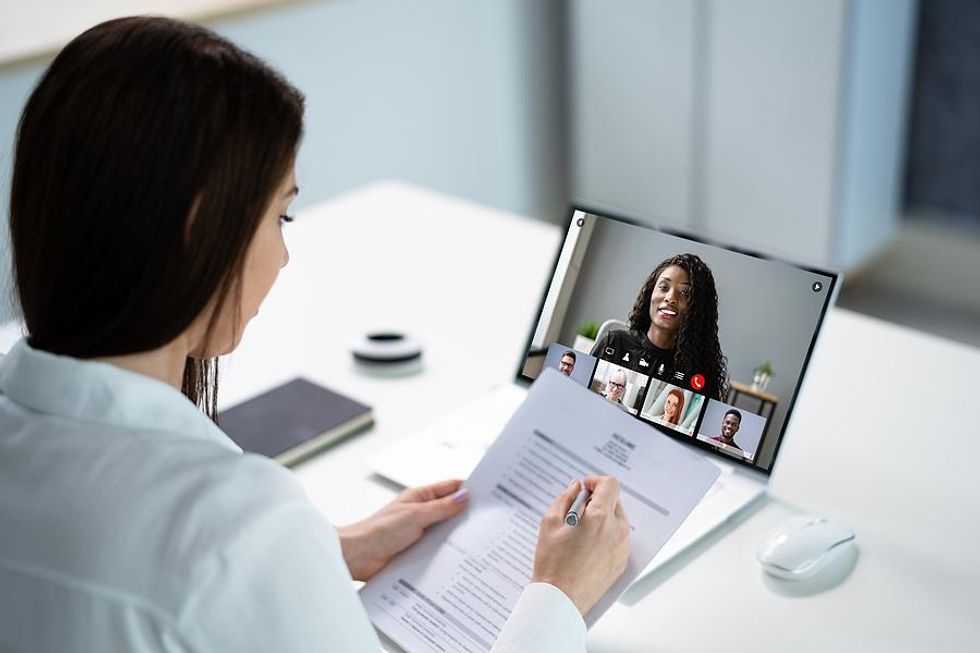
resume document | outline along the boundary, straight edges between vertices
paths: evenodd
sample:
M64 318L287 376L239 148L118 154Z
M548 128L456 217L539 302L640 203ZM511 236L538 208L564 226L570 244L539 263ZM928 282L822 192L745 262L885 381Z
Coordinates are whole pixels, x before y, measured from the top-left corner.
M631 553L626 571L584 618L590 627L642 571L704 495L719 473L717 466L636 419L603 398L552 370L546 370L531 387L526 399L465 483L471 503L461 516L430 528L419 542L396 559L361 589L361 598L374 625L410 653L446 652L477 653L489 651L522 591L530 581L540 519L556 497L573 480L592 475L614 475L621 483L621 501L631 526Z

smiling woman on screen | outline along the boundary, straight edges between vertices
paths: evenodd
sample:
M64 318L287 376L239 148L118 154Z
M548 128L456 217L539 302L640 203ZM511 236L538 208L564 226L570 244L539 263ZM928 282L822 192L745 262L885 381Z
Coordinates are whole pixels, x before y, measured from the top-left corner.
M10 201L10 224L15 286L27 334L0 362L0 651L379 651L380 645L350 581L369 579L431 526L466 509L467 491L455 480L405 491L377 513L356 524L334 529L313 506L289 471L268 459L242 452L215 424L218 356L233 350L289 257L281 230L298 189L293 168L303 129L304 96L267 65L209 30L162 18L138 17L105 22L78 36L57 55L28 99L18 126ZM583 616L626 567L629 531L614 478L586 478L599 518L567 530L562 518L578 492L577 482L559 496L543 520L531 579L497 642L496 651L584 651Z
M712 271L698 255L687 253L670 257L655 267L642 286L628 317L629 329L611 331L597 342L591 352L593 356L610 359L606 348L613 349L617 362L627 351L634 362L643 357L654 370L659 363L664 363L667 377L676 371L687 375L702 374L705 380L703 395L722 401L728 390L727 363L718 340L718 297Z

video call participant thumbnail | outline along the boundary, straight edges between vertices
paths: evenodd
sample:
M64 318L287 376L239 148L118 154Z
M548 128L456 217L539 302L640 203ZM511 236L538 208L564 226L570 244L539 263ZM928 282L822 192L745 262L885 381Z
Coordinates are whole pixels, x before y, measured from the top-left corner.
M628 410L623 403L622 398L626 388L627 376L625 370L615 370L610 376L606 384L603 394L608 400L624 410Z
M601 358L620 360L627 352L633 362L643 358L653 365L666 362L668 376L678 370L686 375L701 374L706 381L701 393L718 400L728 392L727 363L718 339L718 298L714 278L708 265L696 254L686 253L668 258L655 267L641 287L627 320L630 328L611 331L594 344L592 355Z
M655 381L648 390L640 417L648 421L668 427L685 435L691 435L701 411L704 401L704 397L691 391L663 382Z
M548 348L542 368L555 368L562 374L584 387L588 387L597 363L597 359L587 353L575 350L559 342L553 342Z
M574 369L577 357L573 350L567 350L562 355L559 360L558 366L559 372L568 377L570 377Z
M742 413L736 409L729 409L726 413L721 426L721 433L717 436L710 437L709 440L719 442L725 445L741 449L735 441L734 438L738 431L742 420Z
M708 443L733 456L749 460L754 460L766 423L765 418L744 409L711 400L708 406L698 432L697 439Z
M664 410L662 414L653 418L664 425L670 424L676 429L684 410L685 404L685 400L683 392L676 388L673 388L668 391L664 404Z
M600 360L597 367L591 386L593 390L621 409L634 415L638 412L634 405L649 381L649 377L638 372L610 362Z

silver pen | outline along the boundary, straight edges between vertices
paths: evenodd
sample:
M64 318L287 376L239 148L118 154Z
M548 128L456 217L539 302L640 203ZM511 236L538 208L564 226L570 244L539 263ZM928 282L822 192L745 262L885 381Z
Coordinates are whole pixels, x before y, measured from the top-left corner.
M577 525L581 519L586 504L591 497L591 493L582 482L582 486L572 505L566 514L565 519L566 524L573 527Z

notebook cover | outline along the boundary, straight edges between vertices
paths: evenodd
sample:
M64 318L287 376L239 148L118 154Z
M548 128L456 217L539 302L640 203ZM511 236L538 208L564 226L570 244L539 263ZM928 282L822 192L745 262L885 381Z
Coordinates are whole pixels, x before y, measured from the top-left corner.
M323 439L324 445L372 423L370 407L302 378L297 378L219 413L218 426L246 451L262 454L284 463L295 462L291 453L301 449L305 455L317 439Z

